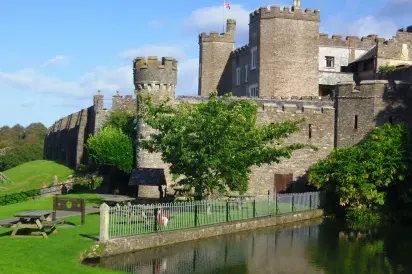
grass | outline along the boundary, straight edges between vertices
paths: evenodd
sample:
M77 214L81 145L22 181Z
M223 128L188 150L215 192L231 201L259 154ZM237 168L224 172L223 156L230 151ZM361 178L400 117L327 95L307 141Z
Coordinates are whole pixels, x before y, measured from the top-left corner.
M0 247L1 245L0 273L15 274L43 274L47 273L70 274L84 273L86 274L109 273L121 273L106 269L89 267L80 264L79 259L82 252L94 245L95 241L89 238L91 236L97 236L99 232L99 214L91 214L86 216L86 225L80 226L80 216L69 217L65 219L77 225L73 227L58 226L58 233L55 235L50 235L48 239L32 238L10 238L11 229L0 228Z
M54 176L57 175L59 180L65 180L70 175L74 174L73 170L65 166L52 161L38 160L39 161L34 161L23 164L2 173L12 180L12 183L0 183L0 186L5 188L0 190L0 196L7 194L25 191L35 189L40 189L44 183L48 186L52 184L54 179Z
M52 197L48 197L46 198L37 199L9 205L5 206L0 206L0 220L4 219L13 218L14 214L21 212L33 210L52 210ZM95 194L83 193L85 194L72 194L64 195L64 198L81 198L86 200L86 206L98 205L101 199L101 197Z

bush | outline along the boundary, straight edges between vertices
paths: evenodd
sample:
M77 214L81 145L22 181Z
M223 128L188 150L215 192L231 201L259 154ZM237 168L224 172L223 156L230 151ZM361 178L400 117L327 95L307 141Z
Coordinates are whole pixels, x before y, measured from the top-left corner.
M21 192L3 196L0 197L0 205L3 206L7 205L12 204L23 202L32 199L37 196L40 195L41 191L40 189L36 189L28 191L22 192Z
M8 150L3 154L0 155L0 172L17 166L30 161L39 160L43 158L43 145L39 144L25 144L23 145L14 147Z
M396 66L384 65L386 66L380 66L379 68L379 72L388 72L396 70Z

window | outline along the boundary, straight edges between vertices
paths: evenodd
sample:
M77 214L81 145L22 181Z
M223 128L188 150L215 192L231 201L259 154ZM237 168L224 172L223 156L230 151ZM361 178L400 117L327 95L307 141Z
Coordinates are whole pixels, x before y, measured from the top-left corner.
M335 65L334 64L335 58L330 56L327 56L325 57L326 61L326 67L330 68L334 68Z
M309 124L309 139L313 138L312 137L312 124Z
M391 116L389 116L389 123L392 124L393 124L393 117Z
M355 115L354 129L357 130L358 128L358 115Z
M237 68L236 69L236 85L240 85L241 68L239 67Z
M250 85L249 88L249 97L258 97L259 95L258 85L256 84L252 85Z
M248 65L245 65L245 83L249 82L248 81Z
M252 71L254 69L256 69L257 57L257 47L255 46L256 47L252 47L251 52L251 67Z

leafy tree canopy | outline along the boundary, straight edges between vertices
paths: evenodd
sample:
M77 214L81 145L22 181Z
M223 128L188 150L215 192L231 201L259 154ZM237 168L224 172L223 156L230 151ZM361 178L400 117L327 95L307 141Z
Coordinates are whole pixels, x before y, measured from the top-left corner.
M112 126L121 129L123 132L134 140L135 140L136 136L136 118L137 114L136 112L122 109L120 110L112 111L103 127Z
M334 150L326 159L319 162L313 166L308 175L309 183L319 188L323 188L337 194L340 206L350 210L365 212L370 208L376 206L381 206L385 204L388 185L403 181L408 174L408 168L411 163L411 141L407 128L402 124L391 125L385 124L370 133L363 142L356 146Z
M150 97L140 95L141 106L139 116L156 131L149 138L141 141L140 146L148 151L161 153L163 161L170 164L170 171L176 181L182 174L184 178L179 183L189 186L206 193L210 193L214 190L224 192L228 189L243 193L247 191L250 169L254 165L259 166L263 164L279 163L282 158L289 158L294 150L305 147L300 144L282 145L282 140L300 129L300 121L288 121L281 123L266 125L257 125L257 105L250 101L232 99L229 95L219 98L213 92L207 102L196 104L183 103L176 106L169 105L166 101L159 104L154 104Z
M91 135L88 139L86 147L87 147L89 153L89 157L99 166L107 165L108 166L114 167L127 173L131 173L133 162L133 150L132 139L128 136L120 129L109 125L104 128L96 135Z

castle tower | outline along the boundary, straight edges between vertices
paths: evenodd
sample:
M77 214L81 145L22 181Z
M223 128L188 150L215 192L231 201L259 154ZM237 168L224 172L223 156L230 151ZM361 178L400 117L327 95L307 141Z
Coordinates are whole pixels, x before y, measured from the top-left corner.
M251 52L252 68L251 75L258 72L259 86L259 97L264 98L271 98L277 96L287 97L294 96L304 97L305 96L318 96L319 92L319 71L318 67L319 51L319 37L320 11L316 9L313 13L309 8L303 11L300 6L300 1L295 0L293 8L285 7L281 10L280 6L262 7L250 14L250 33L249 44Z
M143 57L139 57L134 59L133 65L135 90L136 94L143 93L151 95L155 102L160 102L170 98L173 103L175 95L175 91L177 83L177 62L174 58L164 57L160 60L156 57L148 57L147 59ZM155 184L160 182L164 184L172 181L169 173L168 166L162 160L160 154L152 153L139 148L139 142L149 137L154 130L141 121L138 122L137 131L136 172L135 180L138 185L138 194L140 198L160 198L159 186ZM136 106L139 107L139 101Z
M228 63L229 58L231 53L234 49L235 41L235 37L236 21L233 19L228 19L226 25L226 32L221 34L217 32L210 32L210 34L203 33L199 35L199 75L198 96L208 96L211 91L217 89L219 94L222 94L230 91L231 84L230 69Z
M169 57L163 57L160 61L155 55L147 58L143 57L136 57L133 62L134 82L136 94L143 92L151 95L156 100L163 100L169 97L173 102L175 95L175 91L177 83L177 63L176 59Z

